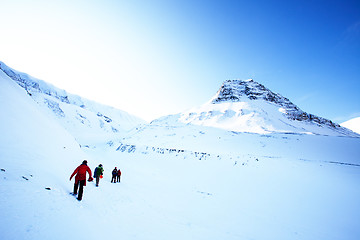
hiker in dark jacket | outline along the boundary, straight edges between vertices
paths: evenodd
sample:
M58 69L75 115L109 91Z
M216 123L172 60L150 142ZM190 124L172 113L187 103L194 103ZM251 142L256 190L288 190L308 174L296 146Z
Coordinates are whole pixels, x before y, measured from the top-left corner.
M83 186L86 186L86 172L88 172L89 176L89 181L92 181L93 179L91 176L92 174L90 169L87 165L87 160L84 160L81 165L76 168L72 174L70 178L70 182L72 178L76 173L75 179L74 188L73 194L76 195L79 187L79 191L77 199L80 201L82 200L83 190Z
M100 178L102 178L103 172L104 171L102 165L103 164L99 164L99 166L95 168L94 173L94 177L96 180L96 187L98 187Z
M111 183L116 183L117 171L117 169L116 166L112 172L112 178Z
M121 171L122 170L118 169L117 174L117 182L120 182L121 175Z

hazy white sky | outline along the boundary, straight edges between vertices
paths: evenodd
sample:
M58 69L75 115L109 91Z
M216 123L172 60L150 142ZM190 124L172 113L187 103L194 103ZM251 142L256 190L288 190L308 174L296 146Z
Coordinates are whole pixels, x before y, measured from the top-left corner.
M360 4L356 1L303 1L299 3L284 1L193 1L153 1L89 0L85 1L71 0L56 1L40 0L0 0L0 60L15 69L51 83L72 93L106 104L111 105L148 120L187 109L208 101L216 92L224 80L252 78L288 98L305 111L340 122L360 115L359 83L360 71Z

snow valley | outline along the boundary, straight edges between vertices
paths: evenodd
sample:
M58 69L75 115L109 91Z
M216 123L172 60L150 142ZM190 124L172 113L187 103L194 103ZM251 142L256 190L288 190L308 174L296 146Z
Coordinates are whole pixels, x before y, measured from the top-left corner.
M0 108L1 112L0 177L0 205L2 216L0 231L0 239L50 239L101 238L106 239L116 236L127 239L360 239L360 208L358 201L360 194L360 135L331 121L299 109L294 103L253 80L226 80L212 99L203 105L178 114L165 116L148 123L125 112L70 94L47 83L10 68L0 62ZM102 163L106 172L97 189L91 182L85 187L83 200L79 203L70 195L73 185L69 180L70 174L86 158L92 171L98 164ZM121 183L110 183L112 168L119 167L123 174Z

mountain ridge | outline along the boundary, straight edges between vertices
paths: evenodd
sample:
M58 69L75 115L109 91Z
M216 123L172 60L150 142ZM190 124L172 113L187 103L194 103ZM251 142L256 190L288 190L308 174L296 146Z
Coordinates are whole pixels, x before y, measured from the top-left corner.
M237 132L246 132L264 134L275 132L281 132L347 136L360 137L360 135L329 120L303 111L286 97L274 92L252 79L244 80L225 80L213 98L208 102L201 106L171 116L172 125L177 121L182 123L209 126ZM83 136L78 136L78 128L82 128L86 125L91 128L94 138L98 135L103 135L102 140L107 141L111 134L120 132L124 133L141 124L146 124L146 122L121 110L95 102L67 92L48 83L15 70L0 61L0 69L26 91L29 96L45 109L49 110L61 124L82 142ZM165 119L169 120L168 115L151 121L158 124ZM66 116L70 116L70 123Z
M94 142L105 141L113 135L117 133L123 133L130 130L138 125L146 123L145 121L124 111L115 108L111 106L104 105L73 94L68 93L64 90L42 80L37 79L25 73L20 72L9 67L0 61L0 70L2 71L17 84L43 109L60 123L67 130L74 136L81 145L87 145L90 136Z

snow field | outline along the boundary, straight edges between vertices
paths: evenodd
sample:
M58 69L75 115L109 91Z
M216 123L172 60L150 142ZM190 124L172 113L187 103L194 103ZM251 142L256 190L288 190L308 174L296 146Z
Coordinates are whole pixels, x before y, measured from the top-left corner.
M147 147L164 148L190 151L209 154L214 158L231 155L229 158L236 160L238 156L247 155L302 159L302 160L327 162L331 161L359 165L360 147L360 143L359 138L300 134L285 134L277 133L262 135L251 133L242 133L226 131L210 127L177 124L177 126L165 126L152 124L152 125L145 126L135 133L131 133L120 141L123 144L135 145L139 151L143 151ZM115 149L121 144L114 139L114 147Z
M27 181L9 171L1 172L1 179L6 191L1 191L1 210L8 219L1 224L3 239L58 239L88 236L110 238L114 233L129 239L222 239L355 239L360 234L357 225L360 209L357 203L360 192L357 186L360 176L357 167L286 159L275 159L258 157L258 161L250 160L247 165L234 164L230 159L201 161L189 158L181 159L160 154L132 154L109 151L88 151L88 155L94 157L88 162L92 169L100 162L104 164L105 174L97 189L93 183L88 183L84 190L83 202L79 202L69 194L74 183L67 180L73 169L66 169L67 175L63 180L56 182L49 176L39 178L35 176ZM113 166L121 167L123 174L121 183L110 183ZM51 191L44 189L45 186L51 187Z
M106 158L109 163L116 162L120 165L124 176L121 184L131 184L136 195L130 202L142 210L144 215L140 219L134 218L126 218L127 223L134 221L133 224L147 226L147 218L157 219L151 223L152 230L143 229L139 232L150 231L153 237L145 236L134 239L183 239L181 235L187 238L206 239L216 239L221 238L238 239L341 239L347 233L346 239L355 239L359 234L356 224L360 210L356 200L360 193L356 188L356 183L360 177L357 167L287 159L275 159L258 157L258 161L252 159L245 165L234 165L231 159L201 161L193 159L179 159L160 154L147 154L107 153ZM120 204L119 209L125 208L130 211L129 216L138 216L133 211ZM171 232L163 232L162 228L171 229ZM107 176L108 182L111 176Z

